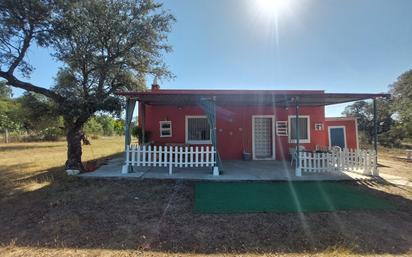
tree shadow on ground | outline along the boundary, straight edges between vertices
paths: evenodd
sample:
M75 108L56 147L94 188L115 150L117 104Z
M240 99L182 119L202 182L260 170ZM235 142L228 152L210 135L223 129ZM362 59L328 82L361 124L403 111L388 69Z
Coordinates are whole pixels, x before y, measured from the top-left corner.
M346 248L354 253L371 254L407 254L412 246L412 201L408 199L412 194L384 182L363 181L359 182L335 182L349 184L363 191L385 199L393 203L397 208L390 210L365 210L310 213L291 213L283 214L269 213L247 214L193 214L193 182L141 180L108 180L69 178L62 174L62 170L54 169L52 182L47 186L31 192L23 192L1 200L0 226L2 230L0 237L0 245L9 245L12 241L15 246L29 247L103 249L134 249L173 253L293 253L318 253L334 247Z

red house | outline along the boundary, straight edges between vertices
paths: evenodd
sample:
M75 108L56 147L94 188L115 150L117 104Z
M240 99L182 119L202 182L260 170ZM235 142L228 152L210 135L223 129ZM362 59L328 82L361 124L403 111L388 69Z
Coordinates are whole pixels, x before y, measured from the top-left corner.
M350 149L354 150L359 148L356 118L339 118L325 117L325 106L383 96L379 94L346 94L328 93L318 90L163 90L157 85L153 85L151 91L139 92L123 92L119 94L127 97L129 106L127 116L130 123L135 102L138 102L138 122L144 132L143 141L148 145L155 147L182 147L186 149L214 146L221 160L240 160L244 159L261 160L281 160L290 159L296 151L320 152L333 146L338 146L342 149ZM126 138L126 146L130 145L130 138ZM159 153L151 159L159 159ZM183 158L178 152L175 157ZM171 157L169 161L176 159Z

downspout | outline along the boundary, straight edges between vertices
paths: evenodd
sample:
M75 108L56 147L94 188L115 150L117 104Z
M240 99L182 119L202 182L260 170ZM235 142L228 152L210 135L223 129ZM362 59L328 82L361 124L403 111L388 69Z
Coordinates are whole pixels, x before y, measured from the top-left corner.
M377 107L376 98L373 98L373 112L374 134L374 142L375 160L375 166L373 169L373 174L374 176L378 176L379 174L377 167L378 163L378 147L377 143L378 139L377 135L378 131L377 116Z

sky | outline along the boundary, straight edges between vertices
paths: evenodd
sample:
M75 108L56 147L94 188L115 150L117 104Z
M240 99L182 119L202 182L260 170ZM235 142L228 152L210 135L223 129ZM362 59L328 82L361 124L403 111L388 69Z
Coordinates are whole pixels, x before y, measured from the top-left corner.
M400 74L412 68L412 21L410 14L412 7L412 0L285 0L277 10L260 3L271 0L163 0L164 8L170 10L177 20L168 39L174 50L165 56L166 63L175 76L174 80L161 80L161 88L166 89L310 89L344 93L375 93L387 91L389 85L395 81ZM47 49L31 49L29 60L36 69L28 81L48 87L52 85L59 65L50 57ZM329 116L339 116L345 105L328 106L325 113Z

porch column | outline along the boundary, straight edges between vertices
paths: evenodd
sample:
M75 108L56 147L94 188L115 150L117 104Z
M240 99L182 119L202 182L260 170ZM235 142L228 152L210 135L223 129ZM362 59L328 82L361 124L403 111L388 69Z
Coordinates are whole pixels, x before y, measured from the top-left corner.
M213 174L214 176L218 176L222 170L222 165L219 153L217 148L217 144L216 123L216 97L211 97L213 98L201 98L200 101L200 105L203 110L206 114L210 128L211 132L211 138L212 144L215 150L215 159L217 164L213 168Z
M299 149L300 143L300 136L299 117L299 106L298 99L296 96L295 101L296 114L295 121L295 125L296 129L295 133L296 141L296 160L295 175L298 176L302 176L300 164L300 147Z
M378 131L378 126L377 111L377 107L376 98L373 98L373 114L374 132L374 142L375 160L375 167L373 167L373 170L372 175L375 176L379 176L379 173L377 168L378 162L378 135L377 137Z
M131 128L130 130L134 109L136 104L136 100L134 99L127 98L126 100L125 117L125 162L122 168L122 172L123 174L128 173L130 172L130 168L131 168L127 162L128 158L128 147L130 146L131 140Z

